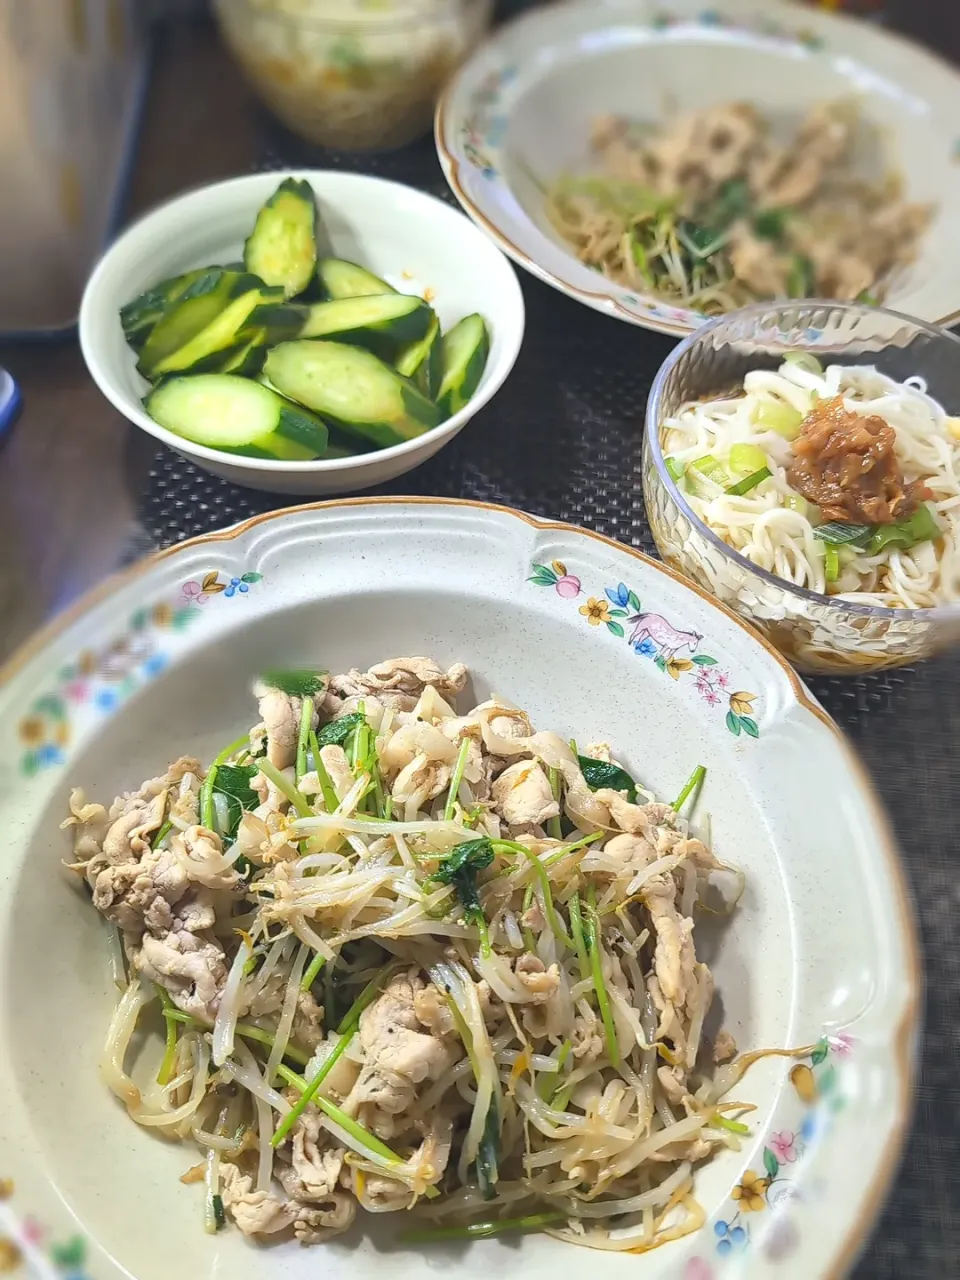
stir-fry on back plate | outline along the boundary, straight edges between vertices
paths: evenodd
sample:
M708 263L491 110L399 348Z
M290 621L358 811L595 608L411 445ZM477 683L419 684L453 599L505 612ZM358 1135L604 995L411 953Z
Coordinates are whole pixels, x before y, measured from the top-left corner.
M946 323L960 314L957 214L960 203L960 173L955 162L960 76L943 61L885 31L835 15L773 0L721 0L706 7L700 0L568 0L534 9L496 32L465 64L441 98L436 115L436 144L449 183L465 210L521 265L577 300L628 322L671 333L688 333L706 316L776 297L863 298L931 322Z
M598 536L483 504L383 498L301 507L180 545L120 577L45 631L3 671L0 897L0 1087L6 1100L0 1150L0 1255L101 1280L263 1275L359 1277L375 1266L391 1280L412 1280L427 1264L469 1280L504 1265L543 1280L603 1249L605 1270L654 1278L840 1274L862 1243L894 1169L907 1120L918 1001L917 963L908 902L886 821L846 742L778 655L717 604L658 564Z

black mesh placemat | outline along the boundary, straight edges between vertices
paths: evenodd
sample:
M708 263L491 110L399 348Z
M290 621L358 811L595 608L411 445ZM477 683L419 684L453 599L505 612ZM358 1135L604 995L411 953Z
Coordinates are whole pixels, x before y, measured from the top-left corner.
M878 1229L854 1273L858 1280L960 1275L960 1091L956 1063L960 1047L960 950L954 946L954 920L960 909L960 891L953 861L954 831L960 824L960 795L956 775L960 737L960 657L945 657L913 669L854 680L827 678L810 681L815 693L851 736L871 769L899 832L918 909L927 967L926 1031L915 1122L902 1169ZM672 340L602 317L521 273L527 307L526 340L514 371L494 401L439 455L406 477L370 492L467 497L507 504L538 515L577 523L655 554L640 489L639 473L643 409L652 380ZM165 545L289 503L291 499L244 489L211 476L165 448L155 454L138 509L145 536L156 545ZM397 153L374 156L345 155L308 147L265 119L264 168L283 164L356 169L407 182L452 201L429 139Z

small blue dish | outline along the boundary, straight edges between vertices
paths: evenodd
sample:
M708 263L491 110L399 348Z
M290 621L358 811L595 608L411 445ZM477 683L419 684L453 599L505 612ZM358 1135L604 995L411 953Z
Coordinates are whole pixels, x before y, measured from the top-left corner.
M9 428L13 425L22 405L22 397L18 386L10 374L0 367L0 440L2 440Z

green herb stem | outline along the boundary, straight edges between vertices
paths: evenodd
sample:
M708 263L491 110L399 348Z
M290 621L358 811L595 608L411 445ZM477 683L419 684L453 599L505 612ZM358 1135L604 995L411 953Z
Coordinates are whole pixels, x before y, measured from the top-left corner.
M678 813L688 798L695 790L698 796L706 775L706 766L699 765L693 772L676 799L671 806Z
M449 821L453 818L461 784L469 753L470 739L465 735L461 742L458 754L451 778L448 796L444 812L444 820Z
M613 1016L602 970L600 947L601 936L599 918L597 913L595 889L592 884L588 890L589 950L591 970L597 997L598 1006L603 1024L609 1057L612 1065L618 1067L621 1059Z
M283 1118L272 1139L272 1144L275 1148L283 1141L312 1100L325 1111L324 1101L318 1095L318 1091L334 1066L346 1049L358 1029L361 1013L369 1005L392 974L396 972L396 966L388 966L366 986L341 1021L337 1029L340 1038L317 1072L309 1082L304 1081L302 1095L290 1112ZM327 1111L331 1118L341 1123L331 1112ZM344 1128L352 1132L345 1123Z
M529 848L518 842L498 840L492 840L491 844L495 850L503 849L510 852L520 853L530 861L539 885L544 903L544 912L551 929L557 938L564 942L571 950L575 950L575 943L563 927L553 901L552 892L546 870L540 860Z
M591 978L591 964L587 949L584 935L579 892L575 891L571 897L568 904L571 932L577 953L582 981Z
M320 953L317 953L304 973L301 983L301 991L308 991L311 989L326 961L326 957Z
M718 1113L708 1122L710 1126L723 1128L739 1135L748 1136L751 1132L748 1126L741 1122L730 1119L723 1115Z
M391 1163L403 1163L402 1158L373 1134L325 1097L310 1092L315 1082L307 1083L303 1077L281 1064L277 1073L284 1082L301 1092L301 1097L293 1108L284 1117L270 1142L275 1148L283 1139L311 1101L332 1120L359 1143L375 1155Z
M159 848L163 841L173 828L173 824L171 819L167 818L160 827L155 835L150 847L155 850Z
M310 748L312 753L324 803L328 813L334 813L339 806L339 799L331 779L320 754L320 745L315 731L311 730L310 735Z
M285 775L266 759L258 758L255 762L256 767L290 802L300 817L311 817L310 807L306 799L302 794L289 780Z
M307 752L314 714L314 702L312 697L304 697L302 702L301 717L298 739L295 775L298 783L307 771Z
M433 1228L415 1228L405 1232L399 1237L402 1242L411 1244L487 1238L509 1233L526 1233L539 1231L564 1220L564 1215L557 1212L546 1212L517 1218L487 1220L464 1225Z
M548 775L552 794L555 802L560 804L561 796L561 773L556 767L550 767ZM559 814L548 820L546 827L547 833L552 839L562 840L561 820Z
M274 1034L254 1024L240 1022L235 1026L236 1033L244 1038L256 1041L272 1048L275 1044L276 1038ZM304 1066L308 1065L312 1055L288 1043L284 1050L284 1056L292 1061Z
M525 915L532 905L534 897L534 886L532 880L526 885L522 902L522 907L521 916ZM525 948L531 953L535 953L536 947L536 940L531 929L527 925L522 925L522 935Z

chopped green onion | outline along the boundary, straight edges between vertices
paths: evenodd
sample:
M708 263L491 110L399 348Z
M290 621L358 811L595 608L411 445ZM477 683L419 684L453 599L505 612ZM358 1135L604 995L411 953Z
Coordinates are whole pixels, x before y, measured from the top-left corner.
M539 884L544 903L544 912L551 929L557 938L565 943L571 950L575 950L573 941L563 928L555 908L548 876L545 868L538 857L526 846L517 842L492 839L491 844L495 850L503 849L522 854L530 861Z
M789 351L783 358L788 363L793 364L813 374L821 375L825 372L822 364L812 353L801 351Z
M669 456L664 459L665 466L668 472L674 481L678 482L683 477L685 470L685 466L674 457Z
M695 769L685 785L677 799L671 806L678 813L695 788L698 794L706 775L706 767L701 765Z
M818 526L814 530L814 537L826 543L832 543L840 545L855 543L861 545L870 537L873 526L836 521L831 521Z
M933 541L941 538L943 532L932 510L926 503L922 503L909 518L892 524L875 527L871 536L864 549L867 554L874 555L889 547L906 549L925 541Z
M765 465L736 483L725 489L726 495L737 496L742 496L746 494L772 475L769 467Z
M565 1215L558 1212L544 1212L513 1219L496 1219L458 1226L430 1228L414 1228L405 1232L399 1237L401 1242L411 1244L487 1238L511 1232L527 1233L539 1231L548 1226L564 1221Z
M803 417L800 411L785 402L765 399L759 401L753 413L753 422L757 427L775 432L791 442L799 435Z
M839 550L836 544L830 543L824 543L825 578L827 583L832 583L836 582L839 576L840 566Z
M310 745L315 767L318 777L325 806L329 814L335 812L339 805L339 800L331 779L320 755L320 746L315 732L311 730L310 737Z
M456 803L458 798L459 790L469 753L470 740L465 734L460 745L458 754L451 777L448 796L444 812L444 820L449 821L453 819Z
M596 907L595 887L590 885L588 891L588 931L587 938L592 975L607 1045L608 1055L613 1066L618 1067L621 1060L615 1025L602 971L600 948L601 935L599 918Z
M307 771L307 750L310 733L312 732L312 723L314 711L314 703L312 697L303 697L297 748L295 774L298 783Z
M797 493L791 492L786 495L784 502L785 507L806 518L813 523L815 518L816 509L807 500Z
M561 773L556 767L550 767L548 774L551 790L554 800L559 804L561 796ZM546 827L547 833L552 839L562 840L562 828L559 814L547 820Z
M685 473L686 488L696 496L706 499L716 496L726 485L729 479L727 473L716 458L709 454L688 463Z
M759 446L749 443L736 443L731 446L729 453L729 466L737 475L747 476L754 472L767 466L767 456Z
M311 989L326 961L326 957L317 952L304 974L301 983L301 991L308 991Z
M310 807L305 797L289 780L284 774L264 758L260 758L255 761L256 767L290 802L300 817L311 817Z

